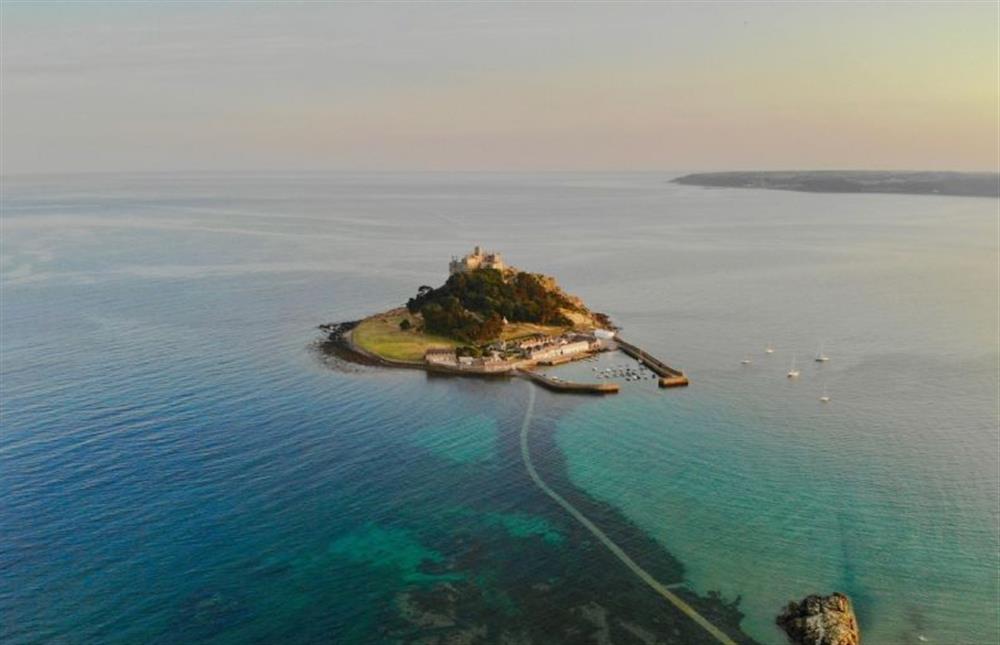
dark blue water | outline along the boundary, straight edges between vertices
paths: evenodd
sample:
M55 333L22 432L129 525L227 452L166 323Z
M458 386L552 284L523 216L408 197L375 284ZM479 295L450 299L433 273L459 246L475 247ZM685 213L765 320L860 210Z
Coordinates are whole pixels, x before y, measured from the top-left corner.
M781 642L770 622L784 600L813 591L846 590L857 600L869 643L987 643L997 636L997 226L995 201L935 197L812 195L670 186L656 175L116 176L5 178L3 199L2 376L0 623L4 642L379 642L448 635L489 641L598 633L603 614L614 636L635 627L670 639L672 626L656 625L663 607L530 486L516 449L527 385L450 379L342 365L316 352L316 323L359 317L404 301L418 285L441 282L448 258L477 243L499 248L517 266L551 273L645 344L691 372L695 385L683 394L629 386L616 400L573 399L538 393L539 467L663 578L681 576L695 592L742 596L743 628L761 642ZM794 351L804 374L794 385L783 377ZM820 339L833 359L822 367L809 361ZM825 407L816 402L824 387L834 400ZM748 370L738 364L747 352L756 354Z

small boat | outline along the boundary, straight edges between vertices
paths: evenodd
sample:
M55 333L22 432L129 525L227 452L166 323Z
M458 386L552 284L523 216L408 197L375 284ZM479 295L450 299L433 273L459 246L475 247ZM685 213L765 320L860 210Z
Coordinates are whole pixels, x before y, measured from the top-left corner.
M742 365L748 365L752 363L752 361L750 355L747 355L741 362Z
M796 378L800 376L800 371L796 368L795 363L795 356L793 355L790 369L787 374L787 378Z
M823 349L823 345L821 342L819 350L814 360L817 362L826 362L830 360L828 356L824 353Z
M775 350L774 349L773 345L769 343L765 349L765 353L769 354L773 354Z

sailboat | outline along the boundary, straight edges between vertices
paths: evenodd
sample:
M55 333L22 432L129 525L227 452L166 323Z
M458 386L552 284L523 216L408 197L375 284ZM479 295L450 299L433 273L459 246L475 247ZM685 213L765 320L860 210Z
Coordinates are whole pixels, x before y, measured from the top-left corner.
M824 353L823 348L823 344L821 343L817 354L815 358L815 362L826 362L830 360L828 356Z
M751 357L748 353L745 358L741 361L741 364L746 365L748 365L752 363Z
M822 396L819 398L820 402L827 403L829 403L831 399L827 392L827 389L825 385L824 388Z
M800 371L796 368L795 363L795 356L793 355L790 369L787 374L787 378L796 378L800 375Z
M774 349L773 345L769 343L765 349L765 353L769 354L773 354L775 350Z

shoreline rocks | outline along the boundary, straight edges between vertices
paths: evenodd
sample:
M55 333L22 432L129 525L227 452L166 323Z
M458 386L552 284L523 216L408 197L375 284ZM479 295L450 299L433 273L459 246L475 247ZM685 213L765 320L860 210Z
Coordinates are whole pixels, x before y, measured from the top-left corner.
M327 334L327 340L331 342L344 342L344 334L358 326L361 321L350 321L322 324L317 328Z
M776 618L776 622L786 633L791 643L798 645L860 645L860 633L855 615L849 598L843 594L835 592L829 596L811 595L798 602L790 602L783 612Z

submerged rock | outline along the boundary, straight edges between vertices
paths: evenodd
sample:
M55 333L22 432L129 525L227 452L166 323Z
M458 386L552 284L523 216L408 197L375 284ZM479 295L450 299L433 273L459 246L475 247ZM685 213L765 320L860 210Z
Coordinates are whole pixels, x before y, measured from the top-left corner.
M777 617L776 622L785 631L792 643L799 645L860 645L860 634L856 618L850 601L845 595L836 592L828 596L810 595L798 603L790 602L784 611Z

